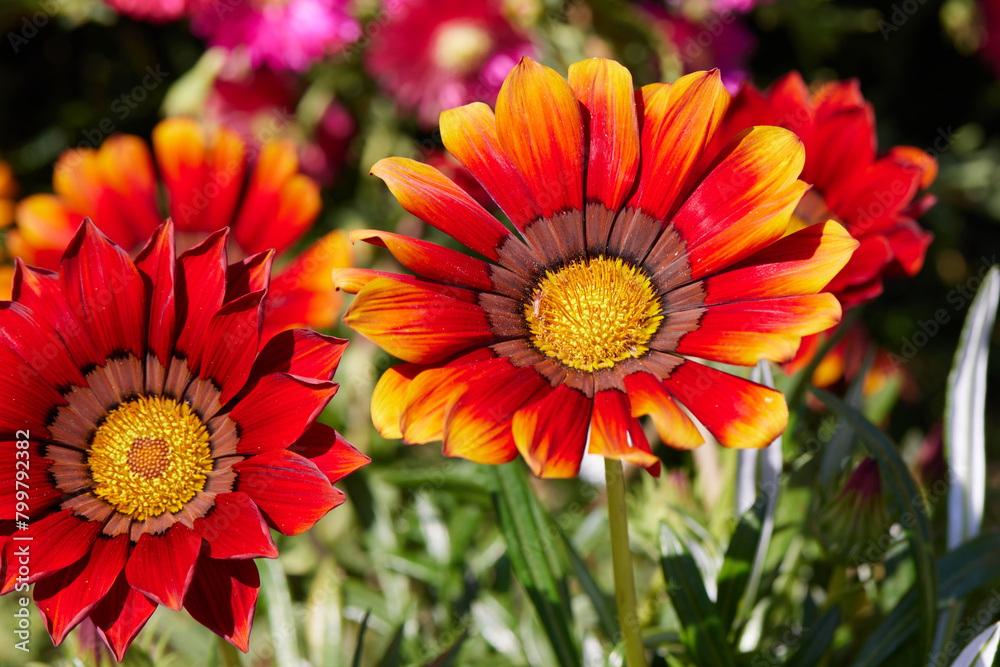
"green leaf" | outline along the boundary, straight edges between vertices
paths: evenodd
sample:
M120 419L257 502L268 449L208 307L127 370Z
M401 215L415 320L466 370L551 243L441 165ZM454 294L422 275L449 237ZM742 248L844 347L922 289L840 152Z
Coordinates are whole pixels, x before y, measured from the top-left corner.
M398 667L401 663L401 650L404 626L400 625L393 635L391 642L383 656L376 667Z
M713 603L708 597L702 578L693 558L666 522L660 524L661 565L672 605L680 620L683 629L682 639L695 663L702 667L713 667L717 665L734 667L736 662L720 618Z
M839 418L854 428L871 456L877 460L883 482L888 486L900 508L901 521L916 569L917 618L922 663L931 652L936 618L937 592L937 571L934 561L933 545L922 496L895 447L882 432L859 413L831 393L812 387L812 392ZM915 503L920 503L920 509L916 508Z
M361 667L362 664L364 641L371 614L371 610L367 610L363 618L359 630L357 643L352 662L352 667Z
M994 664L1000 643L1000 623L995 623L987 628L973 639L957 657L951 667L988 667Z
M760 496L755 504L743 514L733 533L719 573L716 606L724 632L728 634L736 617L748 583L762 533L762 523L767 506L766 496Z
M265 598L268 617L270 624L270 638L273 645L275 660L278 664L294 665L301 662L298 649L295 618L286 576L279 560L261 559L258 564L261 575L261 594Z
M499 519L501 530L507 544L507 553L513 570L529 596L560 664L573 665L580 664L579 652L570 629L571 615L563 568L558 555L560 544L550 526L548 519L531 490L523 464L516 461L505 465L485 466L489 475L491 493Z
M824 655L832 642L836 630L840 624L841 618L839 607L834 606L821 616L815 623L801 638L798 649L785 664L785 667L809 667L819 664L821 659Z

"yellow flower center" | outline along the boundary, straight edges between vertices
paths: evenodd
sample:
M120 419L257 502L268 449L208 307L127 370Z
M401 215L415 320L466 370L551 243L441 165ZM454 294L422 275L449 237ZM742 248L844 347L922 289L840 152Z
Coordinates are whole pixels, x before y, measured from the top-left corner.
M439 67L461 74L477 70L492 48L492 40L488 32L478 25L462 21L455 21L446 24L439 29L433 44L433 59Z
M187 404L165 397L141 397L122 405L111 412L94 435L87 461L94 484L93 493L115 508L120 513L140 521L169 512L177 512L206 485L207 473L213 469L208 430Z
M577 261L555 271L548 271L537 285L531 302L524 304L524 312L534 346L548 356L555 358L567 367L586 372L612 367L625 359L638 357L648 351L647 344L662 320L661 305L649 279L642 271L620 259L600 257Z

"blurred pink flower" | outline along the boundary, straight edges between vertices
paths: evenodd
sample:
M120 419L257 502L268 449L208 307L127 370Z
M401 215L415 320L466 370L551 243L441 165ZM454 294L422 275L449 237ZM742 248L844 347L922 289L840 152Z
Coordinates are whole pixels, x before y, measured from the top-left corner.
M983 30L985 37L980 46L980 55L994 70L996 74L1000 77L1000 0L981 0L979 4L983 17Z
M357 21L347 13L348 0L199 0L191 9L192 31L207 38L211 46L218 46L233 51L245 50L249 56L251 65L255 67L263 64L278 70L287 69L304 72L314 62L329 54L342 50L344 46L360 37L361 29Z
M719 68L724 85L732 93L737 92L741 83L748 77L747 60L756 46L754 36L740 21L739 17L731 11L709 16L697 23L678 15L671 14L660 5L644 4L644 8L654 17L658 26L669 43L673 45L683 65L684 73ZM720 4L728 2L730 9L734 9L740 0L720 0ZM743 2L749 9L753 4L753 0Z
M104 0L106 4L119 13L137 19L152 22L169 22L180 18L187 12L191 0Z
M398 0L387 5L384 15L376 20L381 29L373 31L367 62L368 70L404 111L416 111L418 122L425 127L436 126L441 111L477 101L493 104L503 80L522 56L534 56L535 49L529 40L515 29L502 13L500 2L492 0Z
M339 174L346 160L357 126L349 111L334 99L326 109L316 129L313 141L307 143L300 148L300 158L303 171L323 185L331 184Z

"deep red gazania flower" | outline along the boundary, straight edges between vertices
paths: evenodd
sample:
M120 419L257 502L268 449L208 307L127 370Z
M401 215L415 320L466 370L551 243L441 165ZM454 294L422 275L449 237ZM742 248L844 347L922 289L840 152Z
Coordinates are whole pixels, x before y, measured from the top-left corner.
M261 253L229 265L225 229L176 258L174 230L169 222L159 227L134 261L87 220L71 240L57 272L17 265L11 301L0 301L0 449L3 539L2 592L21 591L34 582L33 596L54 643L60 644L74 627L88 617L119 661L158 604L189 611L196 620L246 652L260 582L253 558L278 556L268 526L290 536L307 529L345 497L331 484L369 460L316 418L339 387L331 380L347 342L299 328L276 335L258 352L273 252ZM18 551L27 544L31 553L26 564Z
M372 42L366 57L367 69L404 111L416 111L418 122L424 127L434 127L442 110L477 101L492 103L505 77L521 57L533 55L536 50L527 37L514 28L504 15L501 0L396 0L382 18L376 19L378 31L372 30Z
M153 131L154 161L146 142L133 135L112 135L96 150L83 147L62 154L54 170L54 195L35 195L22 200L16 210L17 226L6 235L7 251L31 265L54 269L83 217L88 216L116 243L134 255L166 216L170 216L176 226L179 250L186 250L225 226L232 227L230 253L236 260L273 248L279 257L306 234L321 210L319 186L300 172L295 145L289 141L247 142L226 126L208 126L189 118L170 118L159 123ZM263 341L280 331L298 327L328 328L334 325L342 307L341 297L335 293L330 275L331 268L351 265L349 247L342 231L329 233L279 269L271 282ZM161 208L160 187L166 191L166 206ZM9 291L0 283L0 298L7 298Z
M794 354L800 337L836 324L842 311L835 297L818 292L844 266L858 243L834 221L784 236L790 214L808 186L796 179L804 161L801 143L789 130L755 127L729 143L706 172L693 169L720 125L730 100L717 71L693 73L672 84L655 84L634 92L630 73L614 61L595 59L571 65L568 80L526 58L509 74L498 96L496 114L480 102L445 112L440 120L444 143L490 194L520 233L514 233L434 168L401 157L382 160L371 171L385 181L404 208L489 260L485 261L427 242L376 230L354 232L352 236L386 248L416 276L347 269L336 272L338 286L357 294L343 321L406 362L385 372L374 391L371 414L380 434L418 444L443 438L445 454L487 463L502 463L521 454L540 477L576 476L584 450L659 470L637 417L650 414L664 442L684 449L703 442L682 404L726 447L762 447L786 427L787 409L781 393L685 358L689 356L750 366L761 358L784 361Z
M805 146L806 158L801 178L813 188L804 196L794 214L791 229L832 219L842 223L861 245L848 264L827 287L847 308L870 300L882 293L882 277L913 276L922 268L926 250L934 236L914 221L936 202L932 195L917 196L936 178L937 163L928 153L914 147L895 146L883 157L876 158L877 144L873 106L863 98L857 80L828 82L811 93L797 72L790 72L763 93L747 83L741 88L715 140L716 148L743 129L758 125L776 125L795 131Z

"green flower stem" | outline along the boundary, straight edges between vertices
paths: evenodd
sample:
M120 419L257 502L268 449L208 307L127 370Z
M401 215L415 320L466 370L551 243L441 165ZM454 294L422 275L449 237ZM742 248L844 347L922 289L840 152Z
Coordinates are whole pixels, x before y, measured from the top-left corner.
M619 460L605 459L609 522L611 541L616 600L620 627L622 633L628 667L645 667L647 663L640 630L637 609L635 588L628 534L628 526L625 496L624 472L622 464Z

